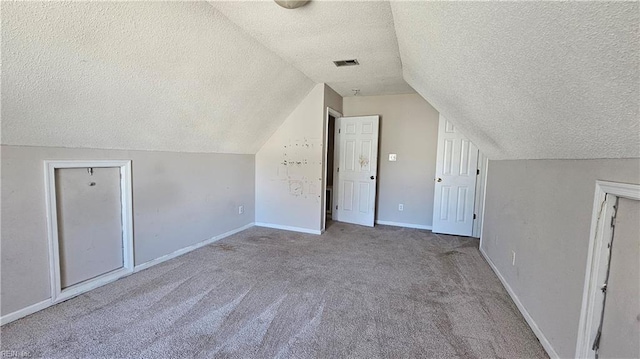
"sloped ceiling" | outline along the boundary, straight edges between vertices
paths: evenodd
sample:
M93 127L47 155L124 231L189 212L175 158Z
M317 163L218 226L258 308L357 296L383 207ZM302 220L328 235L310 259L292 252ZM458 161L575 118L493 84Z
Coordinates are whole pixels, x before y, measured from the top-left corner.
M306 6L293 10L287 10L270 1L210 1L212 5L258 40L308 76L313 81L326 83L342 96L354 96L352 89L360 89L360 95L376 95L410 93L416 92L403 80L401 63L390 4L385 1L360 1L354 2L313 0ZM359 66L337 68L332 61L356 58L360 62Z
M352 95L351 88L359 87L363 96L417 91L464 132L492 159L593 158L640 157L640 39L638 2L339 2L315 0L297 10L284 10L271 1L222 3L184 2L2 2L2 144L206 152L255 153L317 82L325 82L345 96ZM336 69L330 60L359 58L361 66Z
M490 159L618 158L640 157L640 76L639 2L391 2L405 79L412 87L462 130Z
M313 81L255 40L206 3L116 2L2 2L2 144L202 152L255 153L314 85Z

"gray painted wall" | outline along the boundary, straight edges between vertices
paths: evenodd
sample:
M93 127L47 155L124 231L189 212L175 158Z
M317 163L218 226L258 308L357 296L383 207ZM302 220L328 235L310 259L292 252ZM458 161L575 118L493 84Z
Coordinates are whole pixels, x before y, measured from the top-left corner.
M324 130L327 105L337 111L342 111L342 98L326 84L322 83L316 85L256 155L256 223L270 225L283 226L316 232L320 232L324 213L324 205L322 193L324 170Z
M592 210L596 180L632 183L640 183L640 159L604 159L600 160L539 160L489 161L484 223L481 247L499 271L560 357L574 357L585 274ZM516 252L516 266L511 265L512 251Z
M380 125L377 206L376 220L428 226L432 225L433 202L439 113L417 93L406 95L344 97L343 107L345 116L380 115ZM397 161L393 162L388 161L388 156L391 152L397 154ZM404 205L404 211L397 210L400 203Z
M317 84L299 105L287 118L281 126L256 154L256 223L281 226L295 227L319 232L321 224L320 210L321 212L322 160L323 151L322 140L324 84Z
M255 160L253 155L215 154L59 148L39 147L1 146L2 177L1 190L1 255L0 259L1 305L0 312L4 315L50 298L48 246L47 237L44 184L44 160L103 159L132 159L135 264L138 265L250 223L254 221ZM238 205L244 205L245 211L243 215L238 214Z

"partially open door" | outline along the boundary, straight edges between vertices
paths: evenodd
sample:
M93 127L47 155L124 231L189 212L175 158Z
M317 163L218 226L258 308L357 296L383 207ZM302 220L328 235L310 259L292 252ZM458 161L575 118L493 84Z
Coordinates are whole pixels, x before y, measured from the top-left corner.
M432 232L447 234L467 236L471 236L473 232L475 195L477 170L478 148L462 134L457 131L451 123L440 115L439 123L436 170L433 222Z
M376 199L377 167L379 127L379 116L342 117L337 119L336 126L338 133L336 151L339 157L338 164L336 171L338 184L334 220L373 227L374 223Z

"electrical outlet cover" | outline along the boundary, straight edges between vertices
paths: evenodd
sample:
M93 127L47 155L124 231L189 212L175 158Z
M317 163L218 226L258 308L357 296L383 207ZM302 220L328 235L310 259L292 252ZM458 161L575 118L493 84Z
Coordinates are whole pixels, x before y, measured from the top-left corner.
M395 154L389 154L389 161L396 161L397 159L397 155Z

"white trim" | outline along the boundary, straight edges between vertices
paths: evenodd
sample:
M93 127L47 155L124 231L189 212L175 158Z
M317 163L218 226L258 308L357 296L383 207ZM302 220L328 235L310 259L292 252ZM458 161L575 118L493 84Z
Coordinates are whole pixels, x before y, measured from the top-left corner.
M45 300L34 304L3 316L0 319L0 325L4 325L44 309L52 305L50 298Z
M71 160L55 161L45 160L44 163L46 204L49 250L50 274L50 281L52 297L51 302L56 303L63 301L132 273L134 265L133 240L132 195L131 160ZM64 289L61 289L58 232L55 175L55 170L59 168L87 168L85 167L102 168L118 167L120 171L120 180L122 231L123 259L123 267Z
M480 238L484 214L484 202L485 196L484 192L486 188L486 167L488 160L486 156L480 151L478 151L478 160L477 169L479 173L476 177L476 190L474 208L474 213L476 217L473 224L472 237L476 238Z
M179 256L232 235L247 229L253 227L255 223L249 223L249 224L213 237L209 239L191 246L181 249L172 253L144 263L134 267L134 273L138 272L168 260ZM29 315L41 310L45 309L55 304L51 298L45 300L0 317L0 325L6 324Z
M486 253L482 247L479 248L480 252L499 279L530 327L551 359L555 359L560 358L551 345L551 344L537 325L533 319L510 286Z
M403 223L390 221L386 221L376 220L375 223L381 225L385 225L401 227L418 229L431 230L432 226L423 225L417 224Z
M480 244L480 248L482 248L483 242L483 238L482 236L484 227L485 217L486 202L487 194L488 172L489 164L489 160L490 159L486 158L484 172L485 170L485 174L483 186L482 209L482 218L480 224L480 231L479 236Z
M322 189L323 187L321 206L322 204L321 213L321 233L325 232L326 226L326 199L327 177L327 169L328 147L328 141L329 135L328 131L329 125L329 117L330 115L334 117L334 125L337 121L337 119L343 116L341 113L335 110L330 107L326 107L325 121L324 128L324 140L325 142L323 146L324 147L323 160L323 172ZM335 134L330 134L334 136L334 159L335 157ZM334 173L334 184L336 178ZM331 213L333 219L333 210ZM334 168L335 166L335 160L334 162ZM332 201L331 201L333 206L333 199Z
M263 227L277 229L290 231L303 233L320 235L323 232L320 230L314 230L305 228L288 226L267 223L257 222L256 221L255 226L259 227Z
M586 267L581 310L576 345L576 357L583 358L595 358L595 353L590 347L600 319L597 314L601 311L602 304L597 298L599 292L598 288L604 273L600 268L606 265L607 256L606 239L611 236L611 227L605 223L611 215L612 209L612 204L606 204L607 194L634 200L640 200L640 185L634 184L617 183L604 181L596 181L589 241L589 246Z
M202 247L208 245L225 238L250 228L254 226L254 223L250 223L243 226L224 233L210 238L201 242L192 245L175 251L166 255L160 257L135 266L134 268L134 272L138 272L161 263L177 257Z

